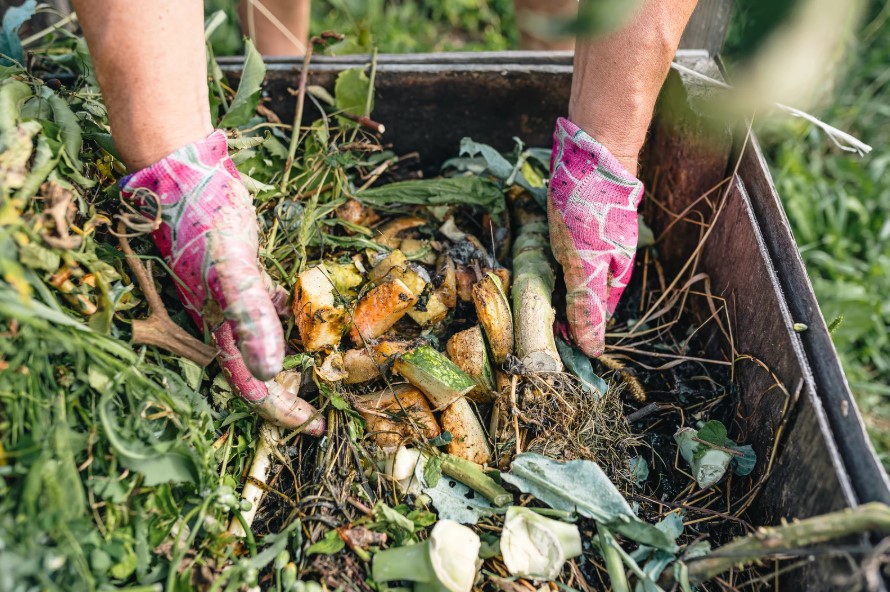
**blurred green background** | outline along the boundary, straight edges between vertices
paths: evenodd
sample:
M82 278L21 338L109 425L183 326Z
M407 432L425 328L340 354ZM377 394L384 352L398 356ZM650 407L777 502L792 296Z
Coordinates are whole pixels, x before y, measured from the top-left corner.
M783 116L758 131L772 167L772 171L826 319L830 322L841 319L832 335L884 466L890 465L890 247L890 49L890 2L871 0L861 29L847 41L848 48L840 75L832 83L827 81L822 105L813 110L818 117L874 146L874 152L863 158L840 151L818 129L799 119ZM349 46L340 51L364 52L375 46L382 52L477 51L519 48L512 0L370 0L313 0L311 33L333 30L349 35ZM745 54L767 25L756 1L737 0L723 57L730 64ZM226 10L231 19L210 38L217 55L240 53L242 43L231 0L209 0L207 11Z

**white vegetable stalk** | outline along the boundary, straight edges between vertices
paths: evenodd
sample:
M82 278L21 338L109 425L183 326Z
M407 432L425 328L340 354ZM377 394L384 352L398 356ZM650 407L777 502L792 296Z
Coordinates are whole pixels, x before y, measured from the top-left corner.
M500 543L501 552L506 566L511 575L532 579L551 580L558 576L567 560L582 555L582 545L580 533L576 525L544 517L525 507L511 506L507 512Z
M245 522L249 528L257 512L262 498L266 491L255 483L266 483L275 453L281 434L277 427L269 423L264 422L261 431L259 445L248 473L249 477L242 490L242 500L250 501L250 508L242 513ZM246 533L242 524L237 518L233 517L229 523L228 533L238 538L246 537Z
M393 548L379 552L373 557L372 576L377 583L401 580L415 582L414 592L471 592L480 564L478 556L481 545L478 535L470 529L451 520L439 520L433 528L429 538L424 542L413 545Z

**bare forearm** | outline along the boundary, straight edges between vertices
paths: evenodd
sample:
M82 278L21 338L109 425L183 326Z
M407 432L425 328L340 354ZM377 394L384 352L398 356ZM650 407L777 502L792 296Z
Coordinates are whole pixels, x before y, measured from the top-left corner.
M591 40L579 40L576 47L569 113L569 118L582 129L608 148L630 172L636 174L638 156L644 142L657 97L668 71L683 31L697 0L646 0L627 26L604 37Z
M204 138L212 131L208 99L206 53L203 34L203 4L198 0L75 0L74 4L85 35L107 107L116 144L128 167L135 170L150 165L183 146Z

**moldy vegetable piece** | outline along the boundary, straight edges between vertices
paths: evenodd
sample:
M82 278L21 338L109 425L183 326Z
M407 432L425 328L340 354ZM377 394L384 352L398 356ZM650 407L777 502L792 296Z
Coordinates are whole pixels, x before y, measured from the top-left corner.
M448 316L450 309L443 301L438 291L432 291L423 306L424 310L419 310L420 304L415 305L415 308L408 312L408 316L420 326L424 328L428 328L441 322Z
M473 297L478 319L484 329L495 363L502 364L505 360L508 354L512 353L514 342L513 321L506 295L502 289L500 277L489 273L473 286Z
M408 260L401 250L395 249L377 262L373 267L368 274L369 280L375 284L379 284L386 278L390 275L393 270L406 268L408 264Z
M364 206L358 201L354 199L349 199L346 203L336 209L335 214L338 218L350 224L365 227L369 227L376 223L380 218L379 214L374 210Z
M378 552L373 558L372 577L378 583L398 580L415 581L414 592L471 592L480 564L478 558L481 542L477 534L469 528L451 520L439 520L433 528L429 537L426 541L412 545L393 548Z
M373 433L376 443L382 448L389 448L397 446L413 437L422 436L428 439L437 437L441 432L427 400L419 390L409 385L401 384L370 394L357 396L354 400L355 407L365 420L368 433Z
M350 384L356 384L370 381L381 376L381 367L396 356L405 352L414 345L408 341L390 341L386 340L367 347L347 350L343 354L343 362L347 375L343 382Z
M427 221L423 218L411 217L404 217L389 221L375 229L376 236L373 240L379 244L390 249L394 249L400 246L402 239L398 235L403 232L426 225Z
M449 308L454 308L457 303L457 288L456 269L452 258L445 254L439 256L436 265L436 272L437 278L441 278L441 283L438 284L437 291L442 302Z
M457 265L455 269L457 297L464 302L473 302L472 291L473 287L478 280L478 277L472 267L464 265Z
M350 337L354 343L360 344L365 340L375 339L384 333L412 308L417 301L417 297L402 281L395 279L381 284L371 290L360 299L355 308L353 315L353 325L350 331Z
M478 325L454 334L447 342L446 349L449 358L462 370L474 379L478 386L468 395L474 402L485 403L490 402L496 387L494 375L488 358L488 354L481 328Z
M295 287L293 303L293 310L297 327L305 350L311 352L336 347L340 342L341 336L347 323L346 309L338 301L335 295L333 283L323 265L319 265L305 271L298 277Z
M437 259L437 255L430 241L423 239L406 238L401 241L400 248L409 260L416 261L428 265L434 265Z
M323 264L334 286L335 294L346 295L352 297L357 295L357 289L365 281L353 262L340 263L335 261L327 261Z
M441 412L440 419L442 429L452 434L452 439L447 446L447 453L480 465L486 464L491 458L491 449L485 432L470 401L463 397L456 400Z
M465 373L445 356L427 344L404 354L395 361L394 370L412 384L424 392L436 410L441 410L448 406L471 391L476 385L472 378Z

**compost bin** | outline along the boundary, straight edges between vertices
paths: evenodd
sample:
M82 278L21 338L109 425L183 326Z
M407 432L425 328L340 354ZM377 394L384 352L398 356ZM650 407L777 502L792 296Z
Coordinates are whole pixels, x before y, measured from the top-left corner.
M660 101L643 162L643 178L663 205L649 221L659 241L659 253L667 269L677 270L690 256L697 256L700 271L707 275L711 291L723 301L731 318L733 373L742 402L736 422L763 462L757 465L755 476L763 485L748 511L754 524L770 525L875 501L890 503L887 477L874 453L839 362L756 138L742 129L731 130L698 114L697 103L710 92L709 85L696 77L672 72ZM553 124L569 102L572 55L556 53L505 52L481 54L383 55L377 59L375 119L387 127L382 140L399 154L417 152L425 170L433 171L454 152L463 136L507 150L516 136L532 146L550 146ZM782 590L844 588L842 576L850 572L850 563L829 554L782 578ZM292 118L295 98L288 90L297 86L301 61L269 59L265 90L269 107L284 120ZM332 89L337 72L368 62L367 56L313 58L309 83ZM676 60L687 68L719 78L719 64L704 51L679 51ZM726 200L718 215L699 226L678 218L677 212L694 212L720 196ZM239 78L242 62L238 59L222 59L221 64L230 81Z

